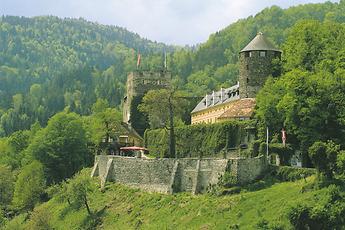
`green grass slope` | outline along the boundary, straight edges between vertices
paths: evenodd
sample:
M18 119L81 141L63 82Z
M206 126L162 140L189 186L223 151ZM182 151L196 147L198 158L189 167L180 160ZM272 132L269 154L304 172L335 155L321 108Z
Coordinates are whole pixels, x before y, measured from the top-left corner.
M234 195L216 196L208 194L194 196L187 194L168 195L155 193L149 193L112 183L108 183L104 192L97 189L90 195L90 207L94 214L93 219L88 215L85 208L73 209L66 202L62 202L56 197L36 208L36 212L45 213L48 217L50 226L56 229L258 229L258 223L268 222L270 226L280 226L276 229L292 229L287 216L287 212L289 208L303 202L313 204L326 190L313 190L302 192L304 188L314 181L313 176L301 181L277 183L256 191L250 191L243 189L241 193ZM11 221L8 227L18 226L18 222L23 221L24 217L20 216ZM27 223L25 229L30 229L30 222ZM99 183L95 178L95 183Z

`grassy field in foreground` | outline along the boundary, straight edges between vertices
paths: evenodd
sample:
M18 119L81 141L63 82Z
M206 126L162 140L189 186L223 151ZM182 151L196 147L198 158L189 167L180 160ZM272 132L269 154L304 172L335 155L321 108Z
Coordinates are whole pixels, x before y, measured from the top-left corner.
M310 177L306 180L301 180L294 182L289 182L277 183L256 191L243 191L239 194L222 196L216 196L207 194L194 196L187 194L166 195L162 194L144 192L118 184L108 183L104 192L97 190L90 196L90 207L97 217L97 221L89 217L85 208L77 210L71 208L66 202L62 202L54 198L40 206L39 209L44 212L49 214L49 223L56 229L168 229L258 229L257 224L265 219L272 226L278 226L282 229L291 229L286 213L289 208L294 205L301 202L315 202L315 198L316 193L322 193L322 190L302 192L302 188L313 181L314 177ZM20 221L20 216L15 221ZM235 228L236 224L239 228Z

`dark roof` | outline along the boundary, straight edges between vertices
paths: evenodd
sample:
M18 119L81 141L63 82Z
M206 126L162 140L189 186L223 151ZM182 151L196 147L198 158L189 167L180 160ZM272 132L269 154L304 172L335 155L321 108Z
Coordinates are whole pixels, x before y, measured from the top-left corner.
M228 101L238 100L239 98L239 94L237 93L239 89L239 84L237 84L233 86L228 88L222 89L219 91L215 91L210 94L206 95L198 104L193 110L191 113L193 113L201 111L205 109L225 103L230 102Z
M260 31L253 40L245 47L240 51L240 53L246 51L264 50L268 50L282 52L272 44Z
M253 114L256 103L255 98L243 98L245 99L240 99L235 101L228 106L230 106L218 119L240 118L250 118L252 115Z

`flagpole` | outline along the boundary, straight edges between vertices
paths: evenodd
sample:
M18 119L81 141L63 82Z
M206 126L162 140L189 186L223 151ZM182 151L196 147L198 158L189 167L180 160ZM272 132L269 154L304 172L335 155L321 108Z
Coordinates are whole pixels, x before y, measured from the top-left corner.
M165 51L164 54L164 69L167 70L167 55Z
M141 62L141 56L140 51L138 51L137 62L137 69L139 69Z
M269 144L269 129L267 125L266 134L266 157L268 161Z

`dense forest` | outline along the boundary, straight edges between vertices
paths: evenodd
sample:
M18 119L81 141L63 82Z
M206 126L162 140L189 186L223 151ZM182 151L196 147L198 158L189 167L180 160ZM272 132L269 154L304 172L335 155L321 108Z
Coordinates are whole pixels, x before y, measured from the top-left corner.
M1 16L0 21L0 111L1 122L0 129L0 136L7 135L15 131L28 128L38 120L43 126L51 116L67 107L72 111L82 114L90 114L92 104L96 102L96 98L106 99L112 106L119 106L123 97L126 78L128 72L136 68L136 58L138 52L146 56L150 56L152 67L159 65L161 53L174 51L175 47L169 46L141 38L137 35L119 27L105 26L79 19L60 19L56 17L41 17L27 18L23 17ZM153 55L158 53L159 59Z
M264 32L277 46L282 46L289 34L292 26L299 20L331 21L341 23L345 21L344 8L344 0L339 3L309 4L290 8L285 10L275 6L265 9L256 15L239 21L216 33L211 35L208 41L197 48L185 48L169 46L144 39L122 28L111 26L105 26L80 19L60 19L56 17L37 17L31 18L7 16L2 16L0 20L0 136L8 135L17 130L28 129L36 120L43 126L51 116L67 107L71 111L85 115L91 113L91 107L97 98L106 99L111 106L119 107L123 97L127 73L136 68L136 58L139 51L142 55L142 69L155 69L163 67L164 52L168 52L168 66L184 91L193 96L203 95L211 90L232 85L237 81L238 71L237 63L238 59L238 53L255 35L259 31Z
M91 216L85 193L91 191L89 179L78 174L74 180L68 180L81 169L92 164L94 150L108 131L121 129L121 103L124 93L127 73L136 69L136 59L139 51L142 56L142 69L161 69L164 62L164 52L168 53L168 69L172 71L178 97L172 98L177 126L184 126L183 121L191 106L185 99L191 96L201 96L212 90L232 85L238 80L238 51L260 31L270 38L283 52L282 63L277 63L283 74L277 78L270 77L257 96L257 106L255 114L259 131L258 142L263 142L266 126L271 130L270 144L277 144L281 128L285 127L288 133L289 148L301 150L307 164L315 166L318 172L317 182L334 181L342 185L345 167L345 100L345 0L338 3L309 4L283 9L275 6L265 9L256 15L236 22L211 36L207 42L196 47L174 47L146 40L119 27L105 26L78 19L60 19L56 17L37 17L31 18L4 16L0 19L0 210L0 227L16 216L24 215L23 221L36 218L27 214L38 204L43 203L54 197L58 197L54 202L65 202L72 207L86 206ZM344 193L337 186L326 193L331 205L326 202L324 206L298 206L291 211L290 222L297 227L301 218L309 218L310 223L317 221L342 226L345 222L341 217L345 211L345 206L337 201L344 198ZM151 128L159 128L160 124L167 123L165 100L161 100L162 95L167 98L170 92L162 90L149 93L138 108L149 115ZM159 114L150 114L156 106L160 107Z

